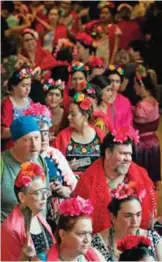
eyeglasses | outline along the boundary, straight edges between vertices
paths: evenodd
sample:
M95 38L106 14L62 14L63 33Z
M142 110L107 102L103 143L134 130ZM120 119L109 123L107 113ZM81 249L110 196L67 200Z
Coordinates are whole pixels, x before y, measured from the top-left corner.
M49 130L40 130L41 135L44 136L48 136L49 134Z
M35 191L31 192L28 192L28 194L35 195L38 199L42 199L45 195L48 199L49 196L51 196L51 192L49 188L42 188Z

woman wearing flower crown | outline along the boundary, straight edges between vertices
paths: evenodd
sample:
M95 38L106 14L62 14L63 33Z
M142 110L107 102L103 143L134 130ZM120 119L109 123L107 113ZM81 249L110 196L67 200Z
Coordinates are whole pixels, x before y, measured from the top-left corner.
M162 259L162 252L160 248L162 244L162 240L161 240L159 235L154 231L150 229L146 230L140 228L142 217L142 207L141 203L145 197L146 192L145 189L140 190L137 187L137 183L133 182L129 182L131 183L127 184L122 183L118 185L117 189L111 190L112 199L108 206L108 211L111 215L112 227L101 232L95 235L92 241L92 245L100 251L104 256L107 261L115 261L119 259L120 252L117 247L118 241L122 240L125 236L129 235L136 236L138 235L150 238L151 243L150 248L155 258L159 261Z
M131 181L136 182L139 190L145 188L146 190L146 195L142 202L142 207L143 213L141 227L148 228L150 224L151 214L153 213L156 217L156 196L153 184L148 175L147 171L133 162L132 159L132 143L138 143L139 140L138 131L133 129L133 127L129 126L124 126L114 130L106 135L100 148L101 150L101 157L94 162L83 174L78 182L74 192L73 191L73 196L80 196L86 199L90 199L92 202L94 207L93 218L93 225L94 233L97 233L111 226L111 219L110 215L107 211L107 207L111 200L111 195L109 189L117 188L119 184L123 182L127 184Z
M60 214L56 235L57 243L50 249L47 260L50 261L105 261L103 256L95 249L91 247L92 232L93 233L91 216L93 209L90 200L85 200L82 198L78 197L76 198L72 198L65 200L60 204L59 209L59 216Z
M121 253L119 259L119 261L157 261L154 256L153 252L150 250L151 242L147 237L141 236L126 236L124 239L118 242L118 248Z
M93 54L95 51L95 47L93 45L93 38L89 35L83 32L81 32L76 35L76 46L77 50L76 59L84 63L85 65L88 62L89 56Z
M88 23L84 25L85 30L90 33L93 31L93 33L97 39L98 41L97 45L102 47L103 49L103 44L105 45L104 49L105 51L99 54L99 51L97 55L102 57L102 55L106 54L106 58L109 57L108 61L107 61L106 65L114 63L117 52L119 47L120 39L121 32L117 25L113 24L113 19L114 7L115 9L113 2L103 1L98 6L100 12L100 16L99 20L95 20ZM102 38L103 40L106 38L107 41L102 42ZM104 55L103 58L105 58Z
M134 126L139 130L140 136L140 141L139 145L135 146L134 151L134 161L145 168L147 170L150 177L154 182L161 180L161 176L160 173L161 169L160 164L160 147L159 140L155 132L157 131L159 124L159 108L158 103L155 98L155 92L156 84L154 80L156 73L152 70L146 70L143 66L139 66L136 72L136 76L134 82L134 88L136 93L141 99L141 101L137 103L134 109Z
M7 97L3 99L1 107L1 118L2 132L1 136L2 142L2 150L8 149L12 147L13 143L9 129L10 126L13 120L18 117L24 115L23 110L29 108L33 101L29 98L29 94L31 89L31 81L33 74L32 70L30 68L26 67L22 67L22 68L14 72L9 80L8 85L8 90L10 93Z
M50 247L54 244L54 240L55 241L50 228L45 219L41 214L41 212L45 207L46 201L50 194L50 189L45 187L45 175L43 171L40 166L34 163L30 162L26 162L21 165L21 168L15 181L14 186L15 194L17 198L19 203L2 223L1 231L1 235L3 240L3 244L1 247L1 257L2 261L26 261L30 259L35 260L39 260L43 261L46 260L46 253ZM37 256L40 259L36 259Z
M58 135L55 140L55 145L66 157L73 171L77 173L81 171L82 172L96 160L100 154L100 149L99 145L102 140L104 135L101 131L96 128L89 125L89 121L92 115L92 103L91 99L85 96L85 94L79 92L74 95L74 101L70 104L69 115L68 117L69 121L69 127L61 131Z
M123 79L124 71L120 66L116 65L109 65L109 66L105 71L104 75L109 79L112 85L113 91L112 98L107 108L107 114L113 128L119 128L117 127L128 125L128 126L133 124L132 121L133 118L131 105L129 100L124 96L118 92L120 89Z
M64 109L62 106L63 98L63 93L65 86L65 82L64 82L60 80L55 81L52 79L50 79L44 84L43 88L45 92L45 102L49 109L50 109L52 121L52 126L50 129L50 133L55 136L59 133L59 131L66 127L66 117Z

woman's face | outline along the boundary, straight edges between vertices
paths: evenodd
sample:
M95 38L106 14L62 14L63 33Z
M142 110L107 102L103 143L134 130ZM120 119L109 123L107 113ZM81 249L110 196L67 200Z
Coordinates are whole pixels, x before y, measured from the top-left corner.
M115 229L122 233L125 232L125 234L131 234L135 232L140 227L142 215L142 209L141 205L139 201L135 199L129 201L127 201L121 204L120 209L118 212L117 217L113 217L113 221Z
M113 90L112 85L108 85L110 86L106 86L103 90L102 88L102 100L107 103L110 103L112 100Z
M75 72L72 76L72 88L70 89L75 89L73 90L78 91L80 87L80 85L84 82L82 81L86 82L86 79L84 73L80 71Z
M48 188L47 189L45 183L40 177L31 182L33 183L31 183L27 188L25 193L20 192L19 195L20 200L23 205L30 208L32 211L32 213L37 214L43 210L45 208L46 204L47 198L50 194L50 192Z
M66 246L67 250L68 248L70 252L71 250L75 256L84 255L85 255L87 251L90 247L91 245L92 233L93 231L92 226L92 222L91 218L87 217L81 217L83 218L78 218L72 229L68 231L61 230L62 232L60 236L61 236L62 244Z
M25 78L27 79L23 79L18 85L13 87L13 91L15 95L16 96L20 98L23 98L28 97L29 94L31 89L31 78Z
M51 10L50 11L48 17L49 18L49 22L57 22L59 18L58 10L57 9L53 9Z
M69 125L70 127L75 129L79 131L80 129L81 131L84 126L85 121L87 121L87 120L86 116L83 115L79 109L79 106L77 104L71 103L69 110L69 115L68 117L69 121Z
M60 106L63 100L62 95L60 91L61 90L55 89L51 89L53 90L50 90L47 94L45 101L47 106L52 109L52 108L56 108Z
M108 79L109 79L112 85L112 86L114 93L118 93L116 92L120 89L121 83L121 79L119 75L117 74L113 74L109 75Z
M109 22L111 18L111 14L108 8L106 7L104 8L102 8L100 14L100 21L104 23L105 23Z
M23 40L23 48L27 51L32 51L36 49L37 44L36 40L32 34L27 33L27 34L24 35Z

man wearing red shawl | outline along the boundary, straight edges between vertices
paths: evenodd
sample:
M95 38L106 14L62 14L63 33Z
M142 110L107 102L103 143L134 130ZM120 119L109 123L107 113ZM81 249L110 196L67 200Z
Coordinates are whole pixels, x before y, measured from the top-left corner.
M93 225L94 233L99 232L111 226L111 220L110 215L108 212L107 207L111 200L111 190L118 187L116 186L123 182L127 184L131 181L136 182L137 188L140 190L144 188L146 190L146 194L142 202L142 208L143 212L142 217L142 228L148 228L150 222L151 216L156 214L156 198L152 181L150 179L146 170L136 164L132 162L132 142L138 142L138 137L137 132L131 127L122 127L117 130L115 130L107 135L104 139L101 145L101 157L92 164L85 172L81 177L79 181L73 194L75 196L80 196L86 199L90 199L94 207L94 211L92 216L93 220Z

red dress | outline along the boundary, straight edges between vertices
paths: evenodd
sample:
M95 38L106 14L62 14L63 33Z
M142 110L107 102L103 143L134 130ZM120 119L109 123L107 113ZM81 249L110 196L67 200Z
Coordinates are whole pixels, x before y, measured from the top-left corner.
M110 215L107 209L107 207L111 200L110 192L109 192L105 177L103 166L103 160L100 158L93 163L85 172L81 177L73 193L73 197L80 196L86 199L90 199L94 208L94 211L92 216L94 233L97 233L107 228L111 227L111 220ZM149 179L147 171L136 164L132 162L128 172L126 176L127 181L135 181L138 188L146 188L146 195L142 202L142 207L143 213L142 218L142 222L141 227L147 228L150 221L150 216L151 212L156 212L156 198L152 181Z
M1 132L2 132L4 128L9 128L14 118L14 108L12 103L9 97L7 97L2 100L1 109ZM12 147L13 145L13 140L10 138L6 139L2 139L1 151L3 151ZM31 105L33 103L31 99L29 99Z
M47 262L48 261L61 261L59 257L59 247L57 244L53 246L50 250L48 254ZM90 248L89 248L85 256L87 262L88 261L100 261L100 259L96 253L94 249Z
M49 70L53 68L56 64L56 61L54 57L49 51L44 49L38 45L37 46L35 54L35 67L39 67L38 66L42 69L40 70ZM29 58L27 52L26 54L25 50L22 50L22 55L28 58Z

